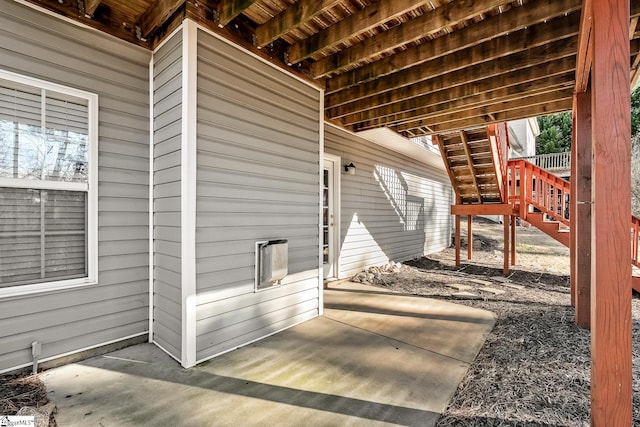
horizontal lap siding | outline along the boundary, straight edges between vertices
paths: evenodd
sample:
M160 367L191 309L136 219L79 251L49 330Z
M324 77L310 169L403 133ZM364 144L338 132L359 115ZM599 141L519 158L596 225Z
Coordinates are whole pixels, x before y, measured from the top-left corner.
M0 67L7 70L99 94L98 269L98 285L50 293L0 299L0 372L31 362L31 342L42 342L42 358L47 358L143 333L148 330L148 143L149 137L148 52L45 15L9 0L0 0Z
M181 267L181 186L182 94L182 33L180 30L154 54L153 76L154 80L154 311L154 341L177 359L181 359L182 324Z
M200 30L198 48L198 99L197 210L197 359L202 360L315 316L318 312L319 140L319 92ZM284 286L254 293L254 253L256 240L284 238L289 240L289 273Z
M356 175L341 174L341 226L339 268L341 277L350 276L367 267L387 262L405 260L442 250L450 244L451 217L449 211L451 203L451 188L445 171L436 169L332 126L325 126L325 152L340 156L343 164L353 162L357 167Z

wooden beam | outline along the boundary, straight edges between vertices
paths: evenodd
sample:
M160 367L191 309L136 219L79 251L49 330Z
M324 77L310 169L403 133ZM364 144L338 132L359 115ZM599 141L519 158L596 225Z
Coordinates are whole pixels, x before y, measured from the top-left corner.
M570 253L570 299L571 305L575 307L577 283L576 256L576 245L577 241L576 232L577 218L576 187L575 183L576 171L576 163L577 131L577 119L576 115L577 107L577 95L575 93L573 102L572 121L572 140L570 154L570 176L571 180L569 208L570 210L569 218L570 224L570 243L569 247ZM577 315L576 322L577 324Z
M358 123L360 129L372 128L389 125L397 125L418 120L428 122L430 118L439 116L443 114L452 114L465 109L476 108L498 103L520 99L524 97L538 95L559 90L572 85L574 76L573 64L568 64L568 68L565 73L524 82L510 80L502 87L498 89L493 89L493 83L489 81L474 82L447 90L447 89L416 98L411 102L405 102L400 105L393 104L343 117L341 122L346 125ZM521 77L518 72L514 72L517 79ZM562 67L558 67L558 71L562 71ZM406 109L413 105L414 109ZM426 100L422 104L420 100Z
M469 129L482 127L492 123L513 120L522 119L542 115L546 115L571 110L572 104L572 98L567 98L550 103L529 107L524 107L520 109L507 111L503 113L495 113L491 119L488 115L446 123L441 125L429 125L434 133L447 133L457 131L461 129ZM401 133L415 129L419 129L426 124L418 122L416 123L404 125L402 130L395 127L390 127Z
M619 427L632 425L632 393L631 268L629 258L631 252L630 239L630 121L629 52L628 27L630 18L628 0L592 0L592 19L591 42L593 53L591 72L592 104L592 205L591 325L591 426Z
M84 11L85 15L92 16L93 16L97 8L100 4L102 0L85 0L84 3Z
M367 93L358 93L357 88L325 96L325 104L328 110L327 115L332 118L369 109L375 108L440 90L453 87L488 78L494 77L494 88L502 87L503 83L498 76L520 70L528 69L529 73L535 74L535 66L542 66L551 62L571 57L575 58L576 39L569 39L559 41L508 56L442 75L407 86L403 86L390 91L385 91L381 93L374 91ZM521 81L528 81L529 77L525 72L521 72ZM575 59L571 60L575 67Z
M382 77L432 60L488 41L502 36L511 35L519 39L518 31L530 27L540 25L540 31L552 34L562 33L562 29L556 27L552 28L542 25L546 21L550 21L557 16L564 16L566 10L576 10L580 5L580 0L563 0L552 3L550 8L537 8L538 2L534 1L512 9L504 13L491 17L445 36L439 37L412 47L389 57L361 67L351 72L337 76L328 81L326 89L327 94ZM535 35L536 45L543 36ZM533 36L532 32L525 32L526 36ZM550 40L557 36L550 35ZM577 30L571 26L572 32Z
M342 0L300 0L290 6L269 21L257 27L255 31L256 43L257 47L263 47L285 34L298 28L306 24L315 18L325 13L336 6L342 3Z
M185 3L185 0L158 0L140 17L139 22L142 37L146 38L165 23L176 11L179 8Z
M325 77L333 73L339 73L358 64L369 61L379 55L391 52L398 48L441 32L444 27L450 27L469 20L477 16L488 12L504 4L504 0L455 0L424 14L364 40L346 49L332 55L328 58L320 59L312 65L312 73L315 78Z
M509 215L513 214L513 206L509 204L457 204L451 206L451 214L454 215Z
M74 7L70 7L68 1L60 2L56 0L26 0L30 3L83 24L120 39L145 48L149 48L149 43L139 39L136 35L135 23L132 16L126 13L122 13L112 8L99 8L99 16L95 20L87 14L79 14L74 2Z
M511 244L511 257L510 259L512 267L516 265L516 216L511 215L511 236L510 240Z
M353 101L385 92L395 90L416 83L488 62L536 48L548 43L576 37L577 31L576 13L554 21L557 25L549 26L548 32L543 32L541 27L537 26L475 46L463 51L459 51L421 64L373 81L335 93L327 100L345 99L337 95L344 92ZM327 84L331 84L334 79L328 80ZM547 36L553 36L550 40Z
M340 119L344 124L361 123L362 128L375 127L386 125L398 125L409 121L426 120L430 117L439 115L443 111L455 112L464 109L479 107L492 103L508 101L527 96L545 93L573 86L574 68L574 62L569 58L554 66L551 62L548 66L536 66L527 75L531 80L522 81L523 72L515 71L502 76L503 85L496 89L493 78L486 79L426 94L408 101L401 102L399 106L394 104L345 116Z
M630 87L634 88L636 84L640 75L640 54L636 54L636 55L631 66L630 79Z
M442 159L446 170L450 179L451 184L456 195L456 199L460 199L461 196L459 190L456 177L452 170L448 161L447 151L446 150L443 139L440 135L434 135L433 139L439 147Z
M576 322L578 326L590 328L591 312L591 206L592 194L591 189L592 177L591 92L588 88L587 92L576 94L576 126L574 127L576 136L575 159L575 168L572 160L572 170L571 181L572 199L575 198L575 213L571 220L571 227L575 232L572 237L572 244L575 248L575 270L574 274L576 281Z
M472 222L472 215L467 215L467 256L468 260L472 260L473 246Z
M556 91L539 94L505 102L501 102L494 104L490 104L479 108L463 109L453 112L447 112L442 115L433 116L428 119L397 125L395 128L402 131L409 129L415 128L416 124L433 126L442 125L447 123L459 121L490 114L495 117L513 110L520 110L534 107L540 105L544 106L560 100L572 99L573 93L573 88L564 88ZM570 105L568 109L572 109Z
M242 13L256 2L256 0L222 0L219 8L219 12L218 27L224 27L235 18Z
M350 39L363 34L387 22L403 15L422 6L428 7L430 1L400 0L380 0L363 9L358 11L333 25L291 46L288 51L288 61L292 64L302 61L325 49L332 48L343 43L348 43Z
M579 34L578 51L576 66L576 92L585 92L588 84L591 69L593 53L591 43L592 19L592 0L583 0L581 11L581 18Z
M509 244L509 225L510 215L504 215L503 220L503 224L504 230L503 234L504 240L504 259L503 272L504 276L508 276L509 272L509 255L510 251Z
M431 126L467 119L484 115L490 115L496 117L496 114L504 113L510 111L533 107L537 105L546 104L564 99L570 99L573 95L573 88L567 88L565 87L554 91L541 93L525 96L507 101L503 101L491 102L480 107L464 108L453 111L444 111L440 113L432 115L427 118L420 118L421 123ZM404 130L405 123L394 126L398 129ZM353 128L360 129L356 123Z
M482 203L482 197L475 170L472 156L469 148L469 144L467 136L463 129L459 132L463 148L467 161L467 162L477 196L478 203Z
M455 264L456 266L460 266L460 259L461 239L461 219L460 215L455 215Z

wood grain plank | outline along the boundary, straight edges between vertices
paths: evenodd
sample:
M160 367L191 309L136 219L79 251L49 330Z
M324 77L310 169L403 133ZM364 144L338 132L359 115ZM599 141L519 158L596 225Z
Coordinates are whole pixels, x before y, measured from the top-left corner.
M576 201L574 210L576 214L571 217L571 229L575 232L572 238L572 244L575 248L575 263L576 295L576 325L586 328L590 328L591 304L591 215L592 142L591 131L592 127L591 118L591 90L586 92L576 94L576 128L575 160L572 158L572 180L571 187L572 193L571 197Z
M286 9L266 23L259 26L255 29L256 41L257 47L263 47L285 34L305 24L343 2L340 0L300 0Z
M353 66L369 61L373 58L429 36L437 34L442 28L454 26L487 12L503 4L503 0L457 0L425 13L400 25L366 39L329 57L318 60L312 66L312 73L315 78L325 77L332 73L339 73Z
M351 39L364 33L386 22L429 3L429 1L401 0L380 0L340 21L324 30L291 46L288 51L288 60L291 64L295 64L308 58L320 51L347 42Z
M630 120L629 51L628 28L630 18L628 1L605 0L592 0L592 31L593 61L591 70L592 100L592 145L593 163L592 190L593 205L592 210L591 347L591 426L630 427L632 420L631 281L629 220L630 216Z
M504 13L491 17L445 36L425 42L384 59L362 66L355 70L335 77L329 80L327 84L327 93L331 93L351 86L378 79L382 77L423 63L488 41L492 39L510 34L517 35L519 30L542 24L546 21L552 21L554 17L560 17L577 10L580 6L580 0L563 0L553 2L547 7L536 8L541 2L530 2L520 7L514 8ZM545 30L543 25L540 29L544 32L553 32L559 28ZM527 36L532 36L531 32L527 32Z

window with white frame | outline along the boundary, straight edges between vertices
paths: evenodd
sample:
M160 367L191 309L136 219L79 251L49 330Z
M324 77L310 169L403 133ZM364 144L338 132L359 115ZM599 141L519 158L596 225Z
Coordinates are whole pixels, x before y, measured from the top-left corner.
M94 282L96 278L97 250L96 235L97 205L97 95L0 70L0 297L9 290L35 291Z

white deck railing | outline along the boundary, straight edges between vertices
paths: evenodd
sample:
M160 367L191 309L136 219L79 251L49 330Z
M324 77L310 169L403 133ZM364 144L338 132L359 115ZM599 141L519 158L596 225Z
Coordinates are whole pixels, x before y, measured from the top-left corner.
M559 153L545 154L518 158L510 160L518 160L520 159L525 160L543 169L550 171L570 171L571 164L570 161L571 159L570 152L563 152Z

